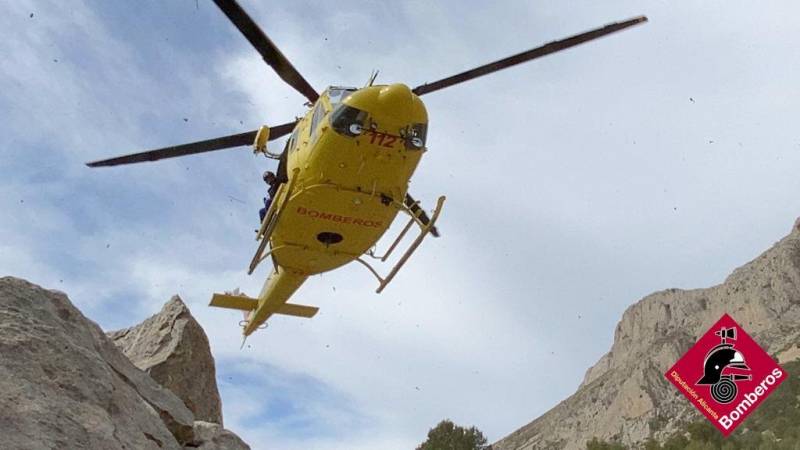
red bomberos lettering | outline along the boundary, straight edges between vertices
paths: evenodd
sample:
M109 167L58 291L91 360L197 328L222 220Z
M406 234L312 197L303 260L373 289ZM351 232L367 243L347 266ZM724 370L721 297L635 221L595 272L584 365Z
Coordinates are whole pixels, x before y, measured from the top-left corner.
M296 212L300 215L304 215L312 218L326 220L339 223L350 224L367 227L376 228L380 228L383 226L382 221L377 221L324 212L299 206Z

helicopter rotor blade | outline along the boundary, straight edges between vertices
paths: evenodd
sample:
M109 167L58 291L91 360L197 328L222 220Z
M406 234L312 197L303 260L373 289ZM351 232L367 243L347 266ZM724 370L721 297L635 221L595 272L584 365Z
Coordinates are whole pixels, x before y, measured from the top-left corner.
M265 62L271 66L283 80L313 103L318 99L319 95L315 89L309 84L277 47L235 0L213 0L216 4L229 19L261 55Z
M144 162L214 151L253 144L257 130L248 132L220 137L212 139L152 150L86 163L90 167L103 167ZM297 122L291 122L270 128L269 140L274 140L291 133Z
M648 20L646 16L640 16L625 21L612 23L600 28L579 34L560 40L551 42L542 46L466 71L431 83L426 83L413 89L415 95L422 95L448 87L504 69L522 63L575 46L580 44L621 30Z

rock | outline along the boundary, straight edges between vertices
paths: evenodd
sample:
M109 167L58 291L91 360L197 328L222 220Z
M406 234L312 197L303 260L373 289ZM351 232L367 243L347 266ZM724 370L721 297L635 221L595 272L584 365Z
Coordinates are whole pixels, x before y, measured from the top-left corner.
M185 449L214 450L250 450L250 447L237 436L231 432L222 428L221 426L215 423L196 421L194 424L194 432L195 440L186 446Z
M795 342L791 347L786 349L777 355L778 362L781 364L784 364L788 362L796 360L800 360L800 348Z
M166 303L160 312L134 327L107 334L135 366L146 372L156 381L182 399L186 405L194 414L196 420L223 424L220 395L217 387L214 361L206 334L179 297L175 296Z
M574 394L546 413L493 445L493 450L513 450L547 448L578 450L586 448L586 442L596 437L602 440L619 442L629 446L640 446L649 436L659 440L676 431L683 421L700 419L702 415L665 379L664 374L724 312L728 313L769 353L778 357L782 363L799 358L800 324L800 218L789 235L751 262L736 270L720 285L705 289L685 290L671 289L651 294L627 309L616 329L612 349L587 371L584 381Z
M60 448L115 449L181 449L184 444L195 441L193 415L180 399L137 368L121 353L96 324L87 319L70 302L65 294L48 290L16 278L0 277L0 433L3 448L26 449Z

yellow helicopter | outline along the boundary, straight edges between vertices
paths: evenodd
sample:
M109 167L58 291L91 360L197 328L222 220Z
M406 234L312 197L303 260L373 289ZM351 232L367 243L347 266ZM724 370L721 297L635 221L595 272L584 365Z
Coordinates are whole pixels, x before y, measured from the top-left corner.
M643 16L612 24L538 47L413 89L404 84L374 85L375 74L364 88L330 87L320 94L309 84L235 0L214 0L216 4L282 79L308 99L309 110L301 119L273 127L262 126L259 130L86 163L91 167L111 166L156 160L251 145L255 152L279 160L276 177L278 186L256 236L259 246L249 265L249 275L266 259L270 258L274 268L256 299L237 293L213 294L210 305L244 311L243 334L245 339L274 314L311 318L319 308L287 302L309 276L329 271L354 261L363 264L378 280L378 294L386 287L428 234L439 236L435 226L446 197L440 196L430 216L407 192L409 181L426 149L428 115L420 96L586 42L646 21ZM382 277L363 257L367 256L386 262L415 223L421 231L387 275ZM409 216L408 222L383 255L376 254L374 248L401 210ZM291 134L280 153L269 152L267 142Z

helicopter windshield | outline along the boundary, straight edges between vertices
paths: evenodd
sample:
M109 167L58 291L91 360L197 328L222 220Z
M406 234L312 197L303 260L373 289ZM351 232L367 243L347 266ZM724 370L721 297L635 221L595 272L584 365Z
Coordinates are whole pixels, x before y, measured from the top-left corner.
M340 103L352 93L358 89L354 88L330 87L328 90L328 96L332 105L335 106Z

